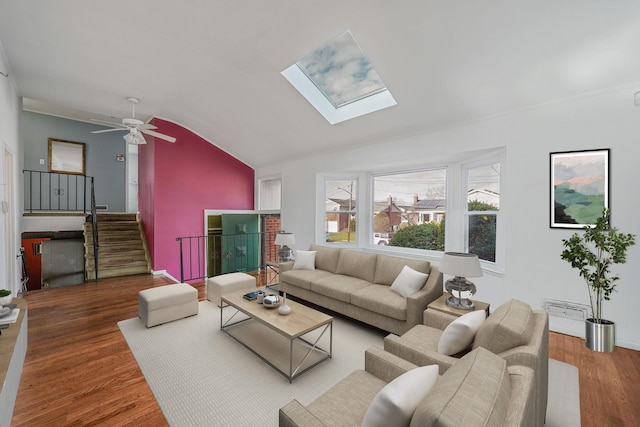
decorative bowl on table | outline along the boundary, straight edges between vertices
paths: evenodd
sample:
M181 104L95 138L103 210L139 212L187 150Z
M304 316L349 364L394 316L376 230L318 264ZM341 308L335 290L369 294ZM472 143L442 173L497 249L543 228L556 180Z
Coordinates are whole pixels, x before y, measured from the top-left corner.
M282 300L279 296L275 295L271 295L265 296L263 300L263 306L267 308L275 308L277 307L281 304Z

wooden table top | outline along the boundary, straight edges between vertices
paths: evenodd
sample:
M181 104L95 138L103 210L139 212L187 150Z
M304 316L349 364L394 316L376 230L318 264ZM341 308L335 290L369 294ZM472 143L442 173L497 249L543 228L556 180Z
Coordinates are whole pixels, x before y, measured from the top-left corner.
M287 298L287 304L292 309L289 315L280 315L277 307L271 308L267 308L253 300L247 300L242 296L248 292L247 290L241 290L224 294L222 300L243 313L277 331L290 339L295 339L321 326L332 322L333 318L326 314Z

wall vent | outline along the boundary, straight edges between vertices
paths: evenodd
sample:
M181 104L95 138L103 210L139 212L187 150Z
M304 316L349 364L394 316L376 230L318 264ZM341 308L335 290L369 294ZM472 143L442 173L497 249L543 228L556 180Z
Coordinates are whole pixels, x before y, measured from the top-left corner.
M108 205L96 205L96 211L108 211Z
M590 306L586 305L551 299L542 299L542 308L546 310L551 315L570 319L583 321L591 317L591 310Z

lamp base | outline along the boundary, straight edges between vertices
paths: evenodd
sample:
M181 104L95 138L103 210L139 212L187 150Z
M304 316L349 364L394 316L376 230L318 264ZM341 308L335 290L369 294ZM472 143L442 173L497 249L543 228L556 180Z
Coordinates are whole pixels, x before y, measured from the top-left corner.
M471 300L464 298L459 298L454 296L450 296L452 297L447 298L445 302L448 306L459 309L466 310L474 310L475 306Z

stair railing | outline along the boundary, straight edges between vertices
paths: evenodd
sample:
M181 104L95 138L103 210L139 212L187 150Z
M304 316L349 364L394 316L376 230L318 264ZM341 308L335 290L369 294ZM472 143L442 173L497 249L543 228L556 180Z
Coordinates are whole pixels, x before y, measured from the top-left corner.
M277 261L277 248L274 243L277 232L270 231L266 232L230 234L212 234L205 236L188 236L175 238L179 243L180 273L180 281L183 282L202 279L232 272L251 272L265 270L267 261Z
M87 193L87 187L88 181L93 185L93 177L85 175L69 174L52 172L29 170L23 170L24 178L24 206L25 212L81 212L86 214L90 208L89 204L90 200Z
M92 228L92 239L94 258L95 280L97 283L99 280L98 262L99 260L99 242L97 216L95 194L94 182L94 178L90 177L91 208Z

